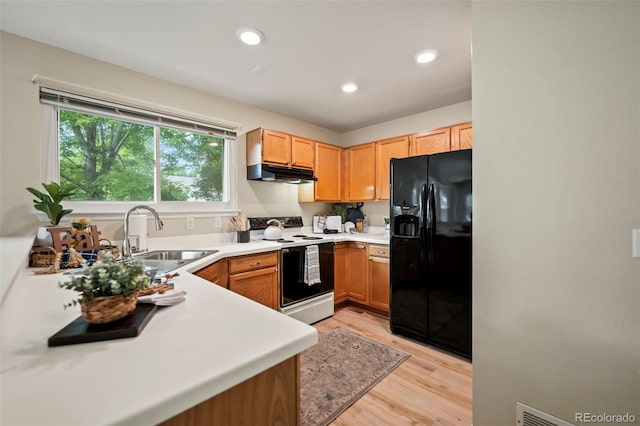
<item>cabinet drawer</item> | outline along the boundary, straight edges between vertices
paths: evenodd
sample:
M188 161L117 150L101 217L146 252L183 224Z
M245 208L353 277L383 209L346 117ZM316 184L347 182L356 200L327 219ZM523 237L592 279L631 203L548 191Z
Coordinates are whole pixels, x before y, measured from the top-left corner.
M273 251L274 252L261 253L241 256L230 258L228 267L229 269L229 274L234 274L273 266L277 266L278 258L277 252Z
M369 257L376 257L389 258L389 246L385 245L378 245L370 244L369 247Z

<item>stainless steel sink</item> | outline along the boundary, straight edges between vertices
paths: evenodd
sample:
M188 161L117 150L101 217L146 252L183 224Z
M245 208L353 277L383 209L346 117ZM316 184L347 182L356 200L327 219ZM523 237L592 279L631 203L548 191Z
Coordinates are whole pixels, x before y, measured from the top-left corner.
M219 250L160 250L143 253L134 256L135 259L141 261L145 266L159 269L158 270L158 274L162 274L212 254L216 253Z
M162 274L168 272L192 262L218 252L218 250L163 250L161 251L154 251L142 253L134 256L134 259L140 261L145 267L145 272L153 278L157 274ZM76 269L65 272L65 275L69 275L82 274L86 273L86 268Z
M136 259L147 260L176 260L188 262L193 261L215 253L219 250L163 250L161 251L153 251L139 254L135 256Z
M181 260L168 260L146 259L139 259L145 267L153 268L157 269L157 274L162 274L170 271L182 266L189 262Z

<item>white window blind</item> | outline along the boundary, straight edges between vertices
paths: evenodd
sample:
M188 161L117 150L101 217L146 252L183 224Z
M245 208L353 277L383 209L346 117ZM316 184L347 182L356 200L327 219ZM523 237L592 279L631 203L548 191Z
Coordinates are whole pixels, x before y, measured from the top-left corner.
M66 109L84 113L97 114L111 118L131 121L143 124L157 125L180 129L191 132L204 133L212 136L224 138L228 140L235 140L237 136L236 129L215 123L205 122L162 112L149 110L102 100L49 88L40 87L40 103L61 107Z

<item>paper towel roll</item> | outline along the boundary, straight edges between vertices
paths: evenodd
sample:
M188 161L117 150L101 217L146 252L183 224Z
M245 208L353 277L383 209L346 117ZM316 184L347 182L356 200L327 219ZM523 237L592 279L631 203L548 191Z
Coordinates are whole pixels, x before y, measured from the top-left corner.
M137 251L145 251L148 249L147 242L147 215L143 214L132 214L129 218L129 229L130 243L132 248L135 247Z

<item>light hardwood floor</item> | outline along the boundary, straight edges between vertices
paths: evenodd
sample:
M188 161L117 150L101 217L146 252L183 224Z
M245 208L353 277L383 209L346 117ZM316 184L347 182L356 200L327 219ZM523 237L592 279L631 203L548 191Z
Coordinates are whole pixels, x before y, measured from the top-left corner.
M338 326L358 333L366 337L400 350L411 355L408 359L349 408L332 423L333 426L410 425L472 425L472 365L468 362L411 340L390 333L388 318L351 306L347 306L337 309L333 317L314 324L319 331L327 331Z

